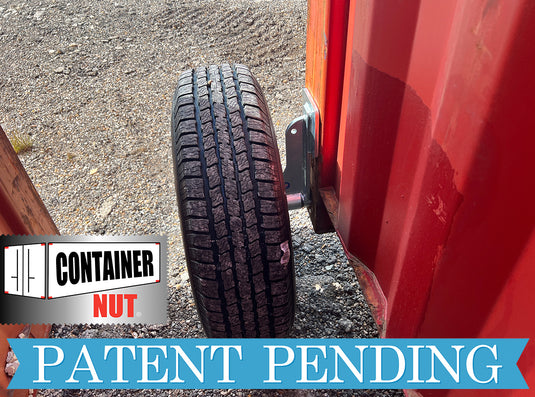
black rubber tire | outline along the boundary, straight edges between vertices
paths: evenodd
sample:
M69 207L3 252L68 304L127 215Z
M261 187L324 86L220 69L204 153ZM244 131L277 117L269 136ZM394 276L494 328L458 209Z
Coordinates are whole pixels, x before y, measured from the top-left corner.
M295 300L295 280L288 211L278 150L273 127L265 99L256 80L246 66L226 64L182 72L173 100L172 121L172 135L176 186L183 239L192 290L203 327L208 337L285 337L293 324Z

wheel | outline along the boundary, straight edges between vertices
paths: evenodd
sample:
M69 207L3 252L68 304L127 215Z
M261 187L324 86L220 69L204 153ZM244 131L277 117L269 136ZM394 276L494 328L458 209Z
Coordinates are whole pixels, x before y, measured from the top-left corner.
M172 128L175 179L183 239L191 285L198 312L207 337L285 337L293 324L295 297L295 281L288 211L279 156L273 127L265 99L256 80L244 65L225 65L199 68L182 73L173 99Z

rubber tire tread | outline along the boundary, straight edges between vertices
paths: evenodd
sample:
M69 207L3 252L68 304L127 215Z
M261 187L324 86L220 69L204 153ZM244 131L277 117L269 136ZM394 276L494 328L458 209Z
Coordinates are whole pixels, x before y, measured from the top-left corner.
M258 83L246 66L226 64L219 66L202 67L182 72L173 98L172 119L172 132L175 178L182 233L191 287L203 328L208 337L286 337L291 328L295 310L295 280L289 218L277 143L267 104Z

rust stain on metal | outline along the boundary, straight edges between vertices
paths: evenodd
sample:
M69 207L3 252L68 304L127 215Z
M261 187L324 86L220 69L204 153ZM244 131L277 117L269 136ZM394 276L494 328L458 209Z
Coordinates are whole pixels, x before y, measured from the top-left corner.
M362 291L367 302L378 329L379 335L383 339L386 335L387 301L384 295L377 279L372 271L356 258L348 255L349 262L356 274Z
M349 260L349 264L353 267L360 285L362 291L367 302L378 329L380 337L385 337L386 333L387 300L381 288L377 279L372 271L360 261L346 250L346 254ZM320 189L320 193L332 223L338 231L338 211L339 203L335 191L331 188Z
M320 194L322 198L328 214L333 225L336 230L338 230L338 200L335 193L334 188L330 187L328 188L320 189Z

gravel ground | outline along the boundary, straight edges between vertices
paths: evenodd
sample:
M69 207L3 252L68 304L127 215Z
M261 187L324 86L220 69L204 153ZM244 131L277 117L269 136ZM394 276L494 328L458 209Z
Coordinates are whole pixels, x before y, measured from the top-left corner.
M184 260L175 195L170 146L170 110L172 94L180 71L199 65L238 62L249 66L263 87L277 132L280 149L284 147L284 128L301 110L301 89L304 85L306 18L306 0L281 0L259 1L242 0L134 1L99 2L82 0L41 2L0 0L0 93L0 122L9 137L28 134L33 143L32 149L19 156L62 234L167 234L169 242L169 292L170 322L164 325L146 326L54 326L52 337L149 337L198 338L204 336L194 307ZM314 235L305 209L291 213L297 276L297 315L292 337L301 338L343 337L348 338L377 337L377 332L353 271L349 266L335 235ZM331 395L402 396L400 391L203 391L203 395L253 396L276 395ZM198 395L195 391L114 391L113 395ZM46 391L43 395L109 395L110 391Z

